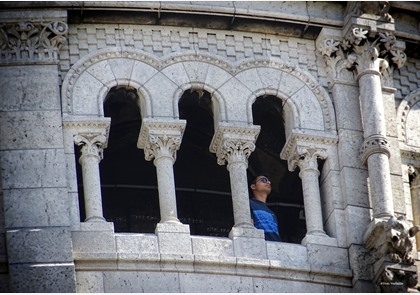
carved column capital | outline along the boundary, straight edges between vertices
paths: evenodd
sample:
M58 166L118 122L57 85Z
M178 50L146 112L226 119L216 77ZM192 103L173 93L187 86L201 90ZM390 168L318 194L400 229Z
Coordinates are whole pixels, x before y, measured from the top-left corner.
M327 159L327 154L325 149L314 148L302 146L297 146L295 152L294 156L289 160L289 170L292 171L297 167L301 168L300 169L300 174L306 171L311 170L315 172L319 175L318 164L317 159Z
M317 47L325 59L328 67L327 68L328 78L330 83L337 79L355 79L366 73L371 73L382 76L389 76L391 71L393 67L400 68L405 64L407 58L404 52L405 46L403 42L397 41L394 35L390 32L375 32L363 26L351 26L343 38L336 36L317 41ZM358 76L349 76L348 71L353 72Z
M67 23L62 20L58 20L54 21L41 21L35 22L31 21L27 21L11 23L4 23L0 24L0 62L29 62L27 61L33 62L58 61L58 52L62 45L66 43L67 39L68 27Z
M385 136L379 135L373 135L368 137L364 140L364 141L361 147L359 154L362 164L365 165L367 160L371 154L380 153L387 155L389 159L391 152L391 148L387 138Z
M73 137L75 145L81 146L81 155L79 161L81 161L85 157L95 157L99 161L103 159L103 149L106 144L107 139L104 135L100 134L90 133L84 134L77 134Z
M249 156L255 149L255 144L260 130L260 126L229 126L231 125L221 123L218 127L213 138L210 148L210 152L216 153L218 165L224 165L228 162L228 169L231 164L238 162L244 163L247 165Z
M176 159L176 152L180 147L182 141L182 137L185 130L186 122L185 120L160 121L152 119L144 119L142 125L137 145L138 148L144 149L145 159L149 161L154 159L158 159L162 157L170 157L173 163Z

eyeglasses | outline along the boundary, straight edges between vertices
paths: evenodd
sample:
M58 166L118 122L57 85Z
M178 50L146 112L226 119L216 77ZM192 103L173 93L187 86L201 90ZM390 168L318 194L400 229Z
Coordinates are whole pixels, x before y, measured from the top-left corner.
M258 178L257 182L260 181L264 183L270 182L270 181L268 178L264 177L263 177L259 179Z

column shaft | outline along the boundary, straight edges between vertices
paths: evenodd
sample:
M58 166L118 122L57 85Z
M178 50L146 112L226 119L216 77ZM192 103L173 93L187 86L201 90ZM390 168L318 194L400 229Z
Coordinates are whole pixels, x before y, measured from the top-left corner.
M85 208L86 217L85 221L104 221L102 205L101 188L100 182L99 163L100 160L98 156L90 155L82 155L79 161L82 167L83 186L84 190Z
M171 221L179 222L177 215L177 208L175 190L174 191L175 186L173 168L173 161L172 157L166 156L162 156L155 159L154 164L156 168L158 185L159 201L161 220L160 222L164 222Z
M319 183L318 182L319 171L317 169L305 168L300 171L299 175L302 180L302 184L304 201L307 231L307 235L314 234L325 234L323 228L322 211L320 199Z
M244 158L244 161L239 161L233 162L228 164L227 168L229 172L231 185L234 216L235 227L253 227L250 216L251 216L249 202L247 183L247 177L246 173L247 165Z
M374 153L368 157L367 161L368 165L369 180L369 184L371 192L372 200L372 206L373 214L374 218L388 217L392 216L394 211L393 206L392 192L390 175L389 162L388 156L386 154L378 153Z

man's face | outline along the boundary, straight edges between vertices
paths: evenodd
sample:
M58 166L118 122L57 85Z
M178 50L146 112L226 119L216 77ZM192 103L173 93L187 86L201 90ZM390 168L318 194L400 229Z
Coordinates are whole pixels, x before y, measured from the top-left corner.
M255 184L252 185L251 188L256 191L264 191L267 195L271 193L271 183L269 179L265 176L258 176L256 180Z

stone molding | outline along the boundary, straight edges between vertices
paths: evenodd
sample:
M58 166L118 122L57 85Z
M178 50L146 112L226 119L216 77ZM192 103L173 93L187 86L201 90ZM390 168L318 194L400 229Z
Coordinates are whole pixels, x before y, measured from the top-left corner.
M404 143L407 143L407 128L406 124L407 124L408 115L412 107L417 104L420 103L420 89L417 89L404 98L401 102L398 108L397 113L397 122L401 122L398 125L399 136L399 140ZM416 127L418 126L414 126L412 127Z
M76 117L64 116L63 121L63 126L64 130L68 130L73 136L77 135L81 135L88 138L97 136L102 135L106 140L101 144L102 148L106 148L108 143L109 133L110 129L111 119L106 117L99 118L91 117Z
M363 165L365 165L367 160L371 154L379 153L386 154L389 158L391 155L391 148L390 144L385 136L379 135L372 135L365 139L361 147L359 152L359 156Z
M186 120L165 120L144 118L143 120L137 145L137 148L144 149L145 157L148 161L162 157L171 157L174 163L176 159L176 152L180 147L183 135L186 125Z
M14 23L0 24L0 64L5 63L28 62L58 62L58 53L60 49L67 41L68 26L66 22L59 20L54 21L44 22L43 21L37 22L26 21Z
M298 130L294 130L287 140L280 154L280 158L288 161L288 167L291 172L296 168L297 163L296 160L298 160L300 156L300 152L305 153L305 150L311 149L315 149L324 152L320 152L319 156L325 159L326 155L327 148L330 146L336 146L338 142L338 136L334 133L312 132L311 133Z
M247 160L250 155L255 149L255 144L260 130L260 126L250 125L245 126L231 125L227 123L220 123L216 130L215 134L210 145L210 151L216 154L217 158L217 163L220 165L228 164L238 161L247 163Z

